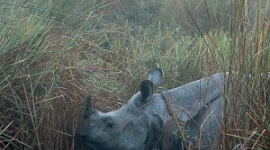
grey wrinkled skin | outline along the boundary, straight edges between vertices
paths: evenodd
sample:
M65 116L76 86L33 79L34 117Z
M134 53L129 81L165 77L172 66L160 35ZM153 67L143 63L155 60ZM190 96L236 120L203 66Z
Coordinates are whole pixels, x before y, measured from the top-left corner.
M202 149L212 149L218 138L220 128L222 121L223 103L222 91L226 78L224 73L218 73L206 78L201 79L176 88L158 93L153 93L155 89L161 84L162 74L161 69L153 69L148 72L147 80L142 81L140 87L140 92L133 95L126 105L115 111L104 113L92 107L91 102L91 98L88 98L86 110L84 115L79 133L83 146L91 150L150 150L154 149L179 150L185 149L184 147L191 144L195 150L196 146ZM181 129L185 134L181 135L185 137L174 136L177 129L176 122L172 115L176 116L178 121L181 122Z

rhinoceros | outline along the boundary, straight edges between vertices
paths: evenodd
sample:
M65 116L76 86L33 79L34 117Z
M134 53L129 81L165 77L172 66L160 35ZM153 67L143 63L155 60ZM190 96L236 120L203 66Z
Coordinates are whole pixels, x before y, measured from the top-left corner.
M79 131L82 145L88 149L93 150L161 150L183 150L188 148L195 149L218 149L217 146L222 124L223 106L224 108L223 88L226 81L226 73L217 73L208 77L200 79L173 89L163 91L156 93L153 92L161 84L162 76L162 71L159 69L153 69L148 72L147 80L142 81L140 85L140 91L131 97L127 103L119 109L111 112L103 113L92 106L91 101L91 97L87 98L86 108Z

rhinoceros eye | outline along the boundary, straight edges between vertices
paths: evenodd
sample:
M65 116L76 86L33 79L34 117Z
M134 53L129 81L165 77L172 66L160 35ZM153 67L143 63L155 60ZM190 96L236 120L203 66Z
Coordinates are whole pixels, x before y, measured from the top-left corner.
M104 117L104 122L107 128L112 128L114 126L114 122L112 118L110 117L106 117L105 119Z
M111 128L115 125L112 123L107 123L107 127L110 128Z

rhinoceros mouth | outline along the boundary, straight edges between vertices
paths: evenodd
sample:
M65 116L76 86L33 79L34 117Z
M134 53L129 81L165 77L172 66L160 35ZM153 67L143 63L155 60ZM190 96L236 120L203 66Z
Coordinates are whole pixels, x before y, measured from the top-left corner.
M85 148L93 150L118 150L118 147L117 149L107 146L107 144L106 143L96 142L84 142L83 145ZM119 150L121 150L120 148Z
M82 139L83 143L94 144L104 144L104 143L97 141L93 141L85 139L83 141Z
M105 144L102 144L104 143L93 141L83 141L82 143L85 148L91 148L91 150L99 150L101 149L97 147L99 147Z
M100 145L105 144L99 141L95 141L91 140L86 136L82 136L81 138L82 144L91 145L98 145L96 144Z

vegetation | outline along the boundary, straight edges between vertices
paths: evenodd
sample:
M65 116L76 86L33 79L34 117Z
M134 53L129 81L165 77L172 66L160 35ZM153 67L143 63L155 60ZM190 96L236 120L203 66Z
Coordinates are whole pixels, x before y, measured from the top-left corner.
M163 89L175 87L193 80L221 71L238 72L237 74L232 74L229 79L232 86L225 92L226 104L224 123L220 149L259 149L270 149L270 114L269 81L266 77L270 67L270 29L269 25L270 1L266 0L241 0L237 1L231 0L224 1L214 0L165 0L140 0L136 1L130 0L59 0L47 1L25 0L20 1L6 0L0 2L0 128L0 149L76 149L75 137L83 110L86 96L90 93L95 101L94 105L104 111L116 109L125 104L134 93L138 91L139 82L150 68L161 67L164 73ZM251 78L243 80L243 74L251 74Z

